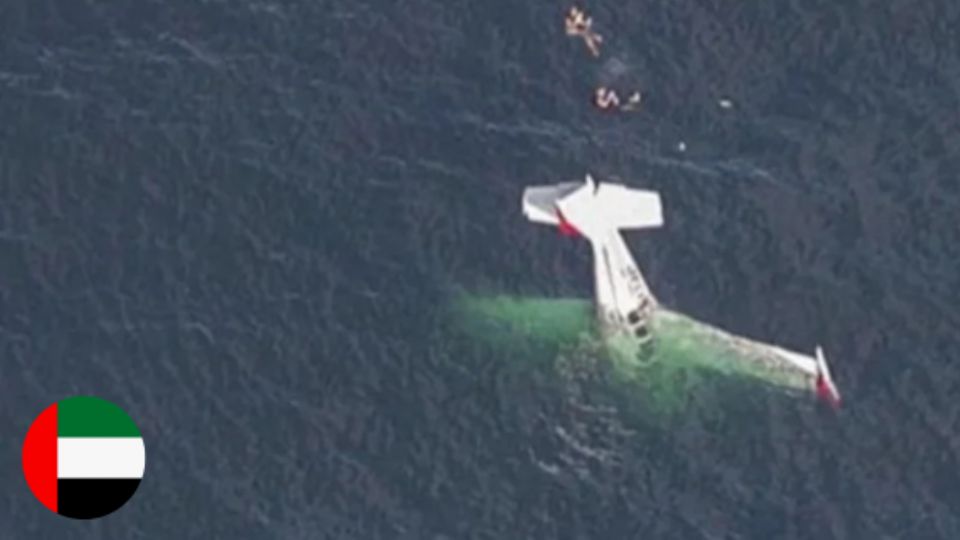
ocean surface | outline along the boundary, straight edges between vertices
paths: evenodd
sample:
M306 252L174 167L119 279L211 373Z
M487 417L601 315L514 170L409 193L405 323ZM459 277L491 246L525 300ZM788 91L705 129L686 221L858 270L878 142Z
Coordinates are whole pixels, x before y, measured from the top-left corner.
M599 60L562 31L566 3L551 1L171 1L111 2L31 0L0 5L0 510L1 538L20 539L869 539L960 539L960 33L960 3L949 1L597 1L584 5L605 41ZM523 186L579 179L586 173L662 192L667 226L626 237L661 302L732 331L806 351L823 344L846 402L840 411L752 389L690 397L690 409L667 422L654 420L625 392L596 377L560 374L551 359L495 352L458 334L443 316L452 289L480 290L530 296L590 296L592 288L588 246L526 222L518 205ZM117 513L92 523L67 520L45 510L28 491L19 463L23 436L35 416L54 401L78 394L97 395L125 407L145 434L146 475L135 497ZM600 112L590 101L599 84L643 93L641 112Z

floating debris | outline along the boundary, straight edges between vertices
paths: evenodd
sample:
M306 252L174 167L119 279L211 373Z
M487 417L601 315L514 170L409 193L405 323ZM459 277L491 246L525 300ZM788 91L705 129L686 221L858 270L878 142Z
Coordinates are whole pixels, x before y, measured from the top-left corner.
M622 110L629 111L633 111L639 109L642 97L640 91L635 91L628 99L628 100L621 108Z
M719 106L724 109L729 109L733 107L733 103L731 100L727 99L720 99L718 102Z
M681 152L685 152L687 147L685 142L684 141L680 141L677 145L677 150Z

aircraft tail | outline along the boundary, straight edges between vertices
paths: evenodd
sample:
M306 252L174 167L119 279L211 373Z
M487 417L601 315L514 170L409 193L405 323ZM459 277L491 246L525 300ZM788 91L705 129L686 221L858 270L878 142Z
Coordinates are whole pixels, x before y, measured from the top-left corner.
M545 186L533 186L526 188L523 194L523 212L533 222L558 226L561 232L568 235L579 234L591 239L601 238L615 230L649 228L663 226L662 207L659 194L652 191L630 188L620 184L597 183L588 174L584 182L569 182Z

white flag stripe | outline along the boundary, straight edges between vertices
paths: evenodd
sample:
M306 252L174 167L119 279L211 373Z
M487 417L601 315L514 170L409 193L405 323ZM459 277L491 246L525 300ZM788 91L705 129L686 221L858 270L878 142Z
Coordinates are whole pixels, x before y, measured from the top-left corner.
M106 479L121 479L142 478L145 465L145 452L142 438L68 438L58 438L58 478L65 479L101 478Z

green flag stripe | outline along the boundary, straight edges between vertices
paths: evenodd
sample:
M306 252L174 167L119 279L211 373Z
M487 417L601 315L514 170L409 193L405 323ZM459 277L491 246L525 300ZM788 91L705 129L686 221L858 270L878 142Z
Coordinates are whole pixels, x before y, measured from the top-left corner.
M137 427L123 410L109 402L97 398L81 396L67 399L58 403L58 437L140 437L141 435Z

